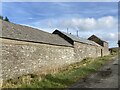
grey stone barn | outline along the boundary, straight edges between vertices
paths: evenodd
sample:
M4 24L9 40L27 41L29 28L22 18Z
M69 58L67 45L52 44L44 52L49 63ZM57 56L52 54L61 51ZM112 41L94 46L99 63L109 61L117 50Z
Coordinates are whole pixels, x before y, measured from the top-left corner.
M22 75L31 74L46 74L55 72L69 65L74 63L79 62L83 59L89 57L96 57L104 55L108 55L107 54L101 53L101 49L102 49L105 47L100 45L100 44L93 41L81 38L56 30L53 33L53 34L45 32L41 30L33 28L26 26L24 26L0 20L1 23L2 21L2 36L0 36L0 42L1 40L0 46L2 47L0 51L1 51L2 54L0 64L0 80L4 82L5 80L18 77ZM106 52L108 51L107 49Z
M102 40L96 36L94 35L91 36L87 39L95 42L103 47L101 50L101 54L103 54L100 56L108 55L109 53L108 42L107 42L103 40Z
M88 57L95 57L108 55L109 51L108 50L108 44L109 43L105 42L105 46L100 46L102 45L98 43L93 40L92 42L92 40L88 40L80 37L78 37L74 35L59 31L60 30L56 30L52 33L55 34L59 35L62 39L63 38L67 41L72 44L74 48L75 56L76 60L80 60L79 59L81 60Z

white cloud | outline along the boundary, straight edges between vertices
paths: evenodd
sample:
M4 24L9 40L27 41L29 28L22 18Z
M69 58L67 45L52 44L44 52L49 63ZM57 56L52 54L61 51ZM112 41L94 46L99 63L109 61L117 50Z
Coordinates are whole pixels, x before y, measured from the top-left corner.
M114 17L110 16L106 16L108 17L103 17L98 19L92 18L77 18L67 19L63 19L57 22L59 22L58 25L59 23L59 28L67 28L68 27L73 29L77 29L81 31L94 30L103 30L107 29L105 30L109 29L113 29L117 27L117 21Z
M26 19L29 19L27 20L33 19L35 18L30 17Z
M116 37L115 33L110 33L110 35L109 33L110 37L114 39Z
M109 30L109 31L113 29L117 29L117 19L111 16L106 16L108 17L97 18L99 19L91 18L69 18L71 19L67 18L57 18L57 19L55 18L42 20L34 22L31 24L37 27L44 28L58 28L63 30L67 28L75 30L84 31L94 31L98 30L96 31L100 30L104 31L105 30Z
M118 39L118 33L109 33L105 35L103 35L103 37L104 39L110 41L117 41Z
M98 20L98 24L99 26L105 28L103 27L108 28L115 28L113 27L117 25L117 22L115 18L111 16L107 16L109 17L103 17L99 19Z

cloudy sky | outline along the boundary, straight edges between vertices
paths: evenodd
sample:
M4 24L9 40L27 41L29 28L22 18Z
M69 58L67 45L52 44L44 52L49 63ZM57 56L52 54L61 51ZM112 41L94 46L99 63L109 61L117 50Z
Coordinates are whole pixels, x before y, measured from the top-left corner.
M67 32L67 27L70 34L71 33L76 36L76 32L78 29L79 33L79 37L82 37L87 38L92 35L96 35L102 39L108 41L110 47L114 47L117 46L118 34L118 3L116 2L15 2L17 3L11 2L5 2L3 3L2 4L2 14L3 16L7 16L10 20L10 21L18 24L25 25L33 27L38 28L47 32L48 32L52 33L55 29L59 29L61 31Z

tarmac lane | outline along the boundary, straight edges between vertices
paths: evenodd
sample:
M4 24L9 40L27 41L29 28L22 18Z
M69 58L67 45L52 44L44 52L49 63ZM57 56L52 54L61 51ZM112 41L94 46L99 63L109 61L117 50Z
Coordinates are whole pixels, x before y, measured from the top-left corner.
M114 60L112 60L106 64L101 68L99 70L97 73L93 74L88 77L84 78L70 87L71 88L118 88L118 86L120 86L118 82L118 77L120 77L120 73L118 76L118 62L120 59L120 58L118 58L117 56L112 59Z

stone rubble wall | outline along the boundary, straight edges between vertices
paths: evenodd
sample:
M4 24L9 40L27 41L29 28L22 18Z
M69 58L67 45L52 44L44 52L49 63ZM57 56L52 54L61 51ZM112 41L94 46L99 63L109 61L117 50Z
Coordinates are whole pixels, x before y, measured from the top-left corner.
M100 56L101 56L101 51L102 47L95 46L82 43L76 42L74 42L74 47L75 49L74 50L76 54L75 55L76 60L80 60L79 59L81 60L85 58L90 57L94 58Z
M104 42L103 53L103 55L109 55L110 54L108 46L108 45L109 44Z
M25 42L21 41L16 41L12 40L2 39L2 69L3 79L5 80L16 77L23 75L30 74L45 74L49 73L55 69L57 69L63 67L72 63L74 63L74 48L72 47L57 46L44 44L34 43Z
M66 46L49 45L47 44L35 43L20 41L13 40L0 38L0 42L1 40L2 42L0 46L2 47L2 63L1 61L2 67L2 79L5 80L21 76L21 75L32 74L46 74L51 73L55 71L59 70L59 68L62 68L69 65L74 63L79 62L83 59L89 57L96 57L101 56L101 48L103 47L100 47L84 44L76 42L74 43L74 47Z

